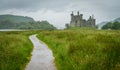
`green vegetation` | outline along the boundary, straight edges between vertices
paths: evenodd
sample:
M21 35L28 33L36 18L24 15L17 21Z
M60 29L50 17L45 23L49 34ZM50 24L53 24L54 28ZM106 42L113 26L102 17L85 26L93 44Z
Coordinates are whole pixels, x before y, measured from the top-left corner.
M120 68L120 35L120 31L104 30L104 31L95 30L89 29L91 30L73 29L75 30L70 29L72 30L66 30L48 31L43 31L38 34L38 38L44 41L52 50L54 54L56 66L57 66L58 70L119 70Z
M10 15L0 15L0 21L7 21L5 20L11 21L15 23L30 22L34 22L34 19L30 17L25 16L27 17L22 16Z
M33 48L32 44L29 39L28 36L32 34L32 32L0 32L0 70L24 70L25 67L29 60L30 60L32 48Z
M90 27L71 27L69 28L64 29L66 30L96 30L96 28Z
M115 19L110 21L105 21L98 24L95 26L99 29L111 29L116 30L120 29L120 17L119 17Z
M48 22L46 21L34 21L34 19L30 17L19 16L9 15L0 15L0 29L33 29L46 30L46 29L49 30L47 29L51 30L56 29L55 27Z
M108 22L107 24L102 27L102 29L113 29L117 30L120 29L120 22Z
M38 38L44 41L50 48L53 52L55 58L55 62L58 69L59 70L119 70L120 68L120 35L120 31L116 30L97 30L89 28L80 28L82 29L76 28L77 29L73 28L72 29L66 30L61 30L37 31L32 31L14 32L1 32L0 35L0 70L23 70L30 59L30 54L32 50L32 44L28 38L28 36L34 34L38 33Z

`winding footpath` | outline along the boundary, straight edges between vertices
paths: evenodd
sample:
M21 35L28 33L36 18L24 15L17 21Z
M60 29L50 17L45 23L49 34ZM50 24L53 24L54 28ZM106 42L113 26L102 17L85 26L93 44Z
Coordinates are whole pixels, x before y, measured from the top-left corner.
M52 52L47 46L48 45L46 45L35 36L37 35L32 35L28 38L32 41L34 48L32 54L32 56L30 61L26 67L26 69L24 70L57 70L54 63L54 58Z

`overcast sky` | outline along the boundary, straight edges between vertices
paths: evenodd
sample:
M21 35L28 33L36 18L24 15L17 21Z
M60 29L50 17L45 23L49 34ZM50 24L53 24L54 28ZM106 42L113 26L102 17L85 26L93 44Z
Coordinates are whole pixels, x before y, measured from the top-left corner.
M95 17L97 22L95 23L99 23L105 21L109 21L113 20L118 17L120 17L120 0L0 0L0 14L10 14L17 15L28 16L33 17L35 20L40 21L38 20L42 21L40 20L46 20L55 26L59 28L63 28L65 25L65 24L70 22L70 15L73 10L76 15L77 10L78 11L83 14L84 19L88 19L90 15L94 14L94 18Z

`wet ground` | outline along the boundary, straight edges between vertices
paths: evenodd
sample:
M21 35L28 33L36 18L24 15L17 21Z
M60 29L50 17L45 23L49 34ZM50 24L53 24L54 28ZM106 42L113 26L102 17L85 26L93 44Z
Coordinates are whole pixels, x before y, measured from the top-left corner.
M39 39L35 36L37 35L33 35L29 37L33 44L34 45L34 49L33 50L31 59L27 66L25 70L56 70L56 68L54 62L54 58L52 52L47 46L48 45L45 45L42 41L38 40Z

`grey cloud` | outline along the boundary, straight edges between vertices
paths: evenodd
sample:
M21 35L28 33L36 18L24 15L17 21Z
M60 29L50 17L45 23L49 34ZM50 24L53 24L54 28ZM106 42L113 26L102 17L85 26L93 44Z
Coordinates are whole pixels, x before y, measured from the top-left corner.
M0 15L2 11L3 12L7 10L9 11L10 9L10 12L16 13L16 9L18 13L20 9L20 11L24 11L26 12L27 10L27 13L34 12L34 13L38 11L45 11L42 13L47 13L46 12L51 10L57 12L55 13L65 12L63 13L68 12L66 13L73 11L79 11L83 13L90 14L88 15L95 14L96 17L97 15L96 19L100 21L104 21L103 20L105 16L107 20L107 18L116 17L120 17L120 8L119 10L120 6L120 0L0 0ZM25 14L24 12L23 16ZM52 13L53 15L55 14L53 13ZM40 15L43 16L42 14ZM57 20L59 20L58 18ZM54 21L53 19L52 21ZM63 21L62 19L61 21ZM31 17L31 14L30 15Z
M111 8L115 8L120 7L120 0L103 0L105 1L101 0L0 0L0 8L1 10L14 9L23 9L23 10L27 9L36 10L46 9L50 10L48 9L53 10L61 10L61 11L69 8L70 10L70 8L74 9L78 8L76 9L81 8L89 8L87 9L92 8L94 9L95 8L101 9L102 7L104 11L105 8L105 10ZM69 7L69 5L70 5L73 4L75 5Z
M58 0L0 0L0 9L6 10L7 9L14 9L12 8L17 9L43 9L41 8L50 9L58 9L62 8L69 3L71 3L67 0L66 1L60 0L56 1Z

